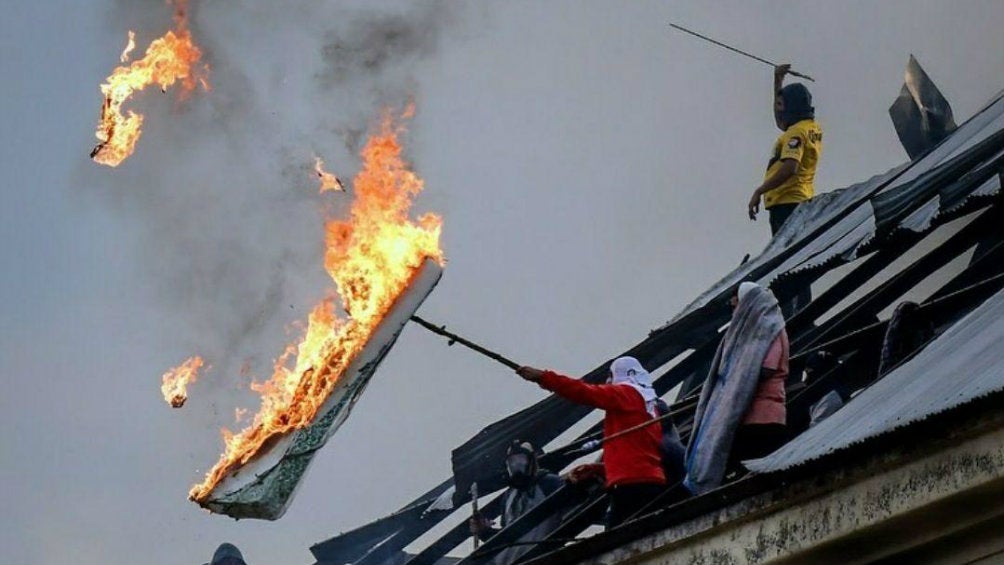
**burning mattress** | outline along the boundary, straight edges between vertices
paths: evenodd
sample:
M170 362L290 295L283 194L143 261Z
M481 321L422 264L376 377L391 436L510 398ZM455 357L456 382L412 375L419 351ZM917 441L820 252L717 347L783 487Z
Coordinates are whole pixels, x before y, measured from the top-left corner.
M215 485L207 497L196 502L213 512L228 515L235 518L254 518L274 520L282 516L291 500L314 455L339 428L406 324L438 282L442 273L442 267L428 258L416 272L409 285L399 296L356 357L351 361L310 425L281 437L255 458L228 475Z
M405 130L388 110L361 152L362 167L352 182L352 201L347 217L326 220L324 267L334 282L345 318L339 317L333 294L318 304L309 315L302 341L288 347L275 363L271 379L251 386L261 397L261 405L251 424L235 434L224 430L224 451L200 484L193 486L188 496L206 509L238 518L276 519L282 515L314 454L341 425L400 332L440 278L444 259L439 243L442 219L429 212L412 220L409 213L413 197L422 191L423 183L403 157L398 135ZM409 107L401 117L405 120L414 111Z

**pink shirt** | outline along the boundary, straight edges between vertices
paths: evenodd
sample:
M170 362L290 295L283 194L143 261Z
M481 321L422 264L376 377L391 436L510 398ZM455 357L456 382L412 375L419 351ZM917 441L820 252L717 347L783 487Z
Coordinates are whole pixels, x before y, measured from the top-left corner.
M751 404L741 424L786 424L785 395L785 384L786 378L789 373L789 341L786 333L783 328L769 348L762 365L771 375L761 379Z

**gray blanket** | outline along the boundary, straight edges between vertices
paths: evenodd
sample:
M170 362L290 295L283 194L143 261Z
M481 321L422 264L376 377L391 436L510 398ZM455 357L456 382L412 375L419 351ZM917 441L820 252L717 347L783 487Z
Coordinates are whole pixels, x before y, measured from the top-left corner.
M771 291L758 286L747 294L739 304L716 352L695 413L694 426L687 449L685 486L696 495L715 488L720 485L725 473L735 431L748 409L758 386L762 365L770 345L784 327L784 321L777 300Z

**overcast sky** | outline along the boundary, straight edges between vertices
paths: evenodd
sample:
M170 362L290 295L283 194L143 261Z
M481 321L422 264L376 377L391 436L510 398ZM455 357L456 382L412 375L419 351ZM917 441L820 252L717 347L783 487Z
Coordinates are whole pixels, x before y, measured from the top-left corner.
M187 490L218 457L220 426L231 425L235 406L255 407L238 368L246 362L261 379L290 337L287 329L322 296L329 283L321 268L321 202L307 167L316 153L344 178L355 174L360 137L381 105L415 99L418 111L406 140L409 156L427 185L415 208L442 213L448 268L421 314L524 362L578 375L638 342L769 238L767 222L745 220L745 202L762 175L776 132L771 113L771 69L672 31L665 24L674 20L815 76L815 105L826 136L816 190L830 191L884 171L906 159L887 116L912 52L953 105L957 122L966 119L1004 86L1004 3L995 0L956 2L608 2L589 1L450 3L205 1L194 6L193 31L212 66L212 90L182 102L152 90L139 96L134 106L148 115L136 154L115 170L88 160L101 101L98 85L117 63L128 29L137 29L140 50L171 25L169 8L157 0L8 2L1 25L3 135L0 276L0 454L4 527L0 529L0 563L105 565L119 563L202 564L221 540L237 543L251 564L312 563L308 545L386 514L449 475L449 452L485 425L545 396L507 370L408 327L346 423L316 458L287 514L277 522L240 521L209 514L186 500ZM213 365L182 410L170 410L159 395L160 373L195 353Z

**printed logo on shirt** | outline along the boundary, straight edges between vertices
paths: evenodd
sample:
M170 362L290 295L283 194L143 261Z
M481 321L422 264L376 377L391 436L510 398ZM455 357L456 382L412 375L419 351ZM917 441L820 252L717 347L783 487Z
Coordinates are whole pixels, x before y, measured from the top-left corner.
M795 149L799 147L801 142L799 138L797 137L793 137L788 141L787 145L789 149Z

